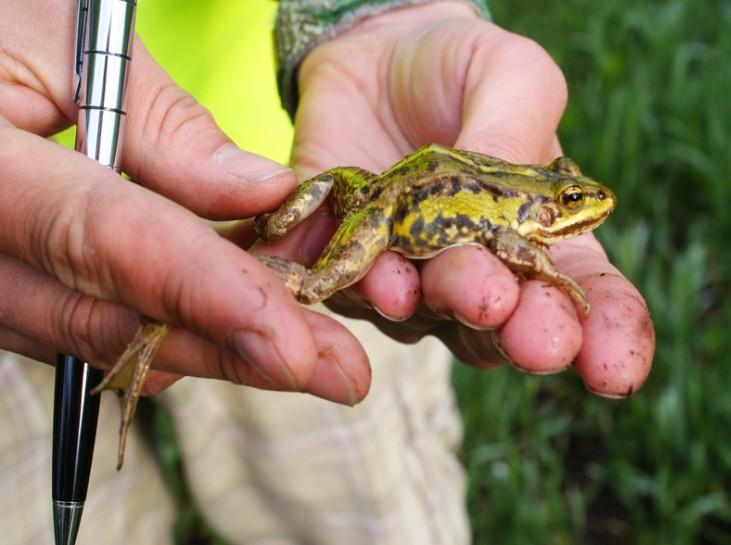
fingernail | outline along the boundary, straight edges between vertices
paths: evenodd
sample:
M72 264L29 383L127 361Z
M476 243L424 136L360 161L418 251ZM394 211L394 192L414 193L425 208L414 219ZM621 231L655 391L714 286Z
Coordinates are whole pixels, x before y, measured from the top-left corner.
M562 368L558 369L545 370L531 369L525 368L511 361L511 365L516 369L522 373L529 375L536 376L544 376L556 374L560 373L566 370L570 365L570 364Z
M488 331L488 333L490 336L491 340L496 351L508 362L512 365L515 365L511 358L507 354L502 345L499 338L499 331L495 329ZM516 368L521 369L516 366Z
M483 331L491 330L495 328L488 326L474 323L469 320L460 313L456 311L453 314L455 319L464 325L472 329Z
M306 390L311 394L324 399L345 405L354 406L358 401L353 381L347 376L338 363L333 357L326 353L320 355L314 371Z
M227 143L220 147L214 154L215 162L228 173L236 177L244 179L251 182L261 182L292 170L276 162L262 156L244 151L240 149L232 143Z
M591 393L600 397L607 399L621 400L626 399L633 393L634 389L633 386L629 388L628 392L624 393L612 393L602 392L590 387L586 384L584 384L585 388Z
M271 340L259 332L247 330L238 330L231 333L232 344L239 356L256 368L261 374L279 385L287 387L293 391L297 389L293 376L277 349Z

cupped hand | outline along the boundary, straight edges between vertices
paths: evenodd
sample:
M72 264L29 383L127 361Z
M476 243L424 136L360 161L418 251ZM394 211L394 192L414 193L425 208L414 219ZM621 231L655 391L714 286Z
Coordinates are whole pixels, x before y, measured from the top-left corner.
M224 219L250 216L273 207L295 186L294 174L281 165L238 149L218 128L208 112L174 83L136 40L130 77L124 169L139 185L131 183L85 157L42 138L74 122L77 113L71 97L74 2L12 0L4 6L0 26L0 308L0 347L51 362L56 351L70 353L99 367L111 366L133 335L143 315L175 325L159 353L147 390L158 390L182 375L213 377L265 388L302 390L351 405L366 394L370 378L367 357L354 337L334 321L301 308L269 271L198 218Z
M433 142L486 153L517 163L547 163L561 153L555 133L566 103L567 91L561 72L540 46L478 19L467 3L448 1L394 11L368 19L346 33L313 49L299 70L300 101L296 119L296 140L292 161L303 178L337 165L352 165L380 172L423 144ZM429 260L414 263L392 252L381 255L361 282L330 299L329 305L345 315L373 320L385 333L408 343L432 333L444 341L458 358L471 365L489 367L509 361L523 371L538 374L558 372L574 362L588 389L605 396L625 396L638 388L648 375L654 350L654 331L643 297L611 264L593 235L584 235L553 246L550 253L559 267L580 282L593 307L587 318L580 318L567 296L556 288L539 281L520 282L490 251L473 246L450 249ZM272 250L304 262L312 262L335 225L324 209L276 244Z

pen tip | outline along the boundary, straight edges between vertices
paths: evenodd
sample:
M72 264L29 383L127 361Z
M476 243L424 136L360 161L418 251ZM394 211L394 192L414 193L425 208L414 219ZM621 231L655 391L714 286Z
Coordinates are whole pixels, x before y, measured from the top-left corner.
M74 545L76 541L77 535L79 528L83 506L83 502L68 502L53 500L53 507L54 530L55 538L55 545Z

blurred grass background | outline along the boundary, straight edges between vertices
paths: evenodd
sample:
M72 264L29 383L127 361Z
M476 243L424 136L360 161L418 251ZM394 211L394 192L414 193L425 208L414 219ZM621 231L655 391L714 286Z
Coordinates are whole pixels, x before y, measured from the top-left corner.
M461 455L470 475L469 506L476 544L731 544L731 375L731 277L731 212L731 68L731 3L727 0L522 1L490 0L494 18L501 26L536 39L553 55L568 77L571 98L559 133L565 150L588 172L617 190L620 205L614 217L597 232L612 258L647 298L655 321L658 345L653 373L644 388L626 401L611 401L589 395L573 372L553 377L525 377L511 368L483 373L456 365L453 379L467 430ZM292 130L278 106L272 72L270 26L276 4L267 0L217 0L185 4L170 0L140 1L138 29L148 47L178 82L212 110L219 122L241 146L286 161ZM179 478L173 430L164 414L156 415L161 457L182 506L176 533L180 545L221 544L196 513Z

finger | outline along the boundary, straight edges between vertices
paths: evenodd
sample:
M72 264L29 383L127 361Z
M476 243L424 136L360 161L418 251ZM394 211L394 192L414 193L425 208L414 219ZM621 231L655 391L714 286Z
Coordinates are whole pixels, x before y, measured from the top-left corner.
M72 108L73 45L75 8L72 2L57 2L50 8L48 3L35 0L23 2L4 2L3 7L3 16L0 21L0 115L5 115L16 127L44 135L52 134L76 118L69 113Z
M402 256L393 252L386 252L378 257L366 276L352 288L355 293L366 305L370 305L384 317L393 321L402 321L411 317L418 307L422 294L421 282L419 272L414 264Z
M582 329L571 301L558 288L539 281L528 281L521 284L520 301L515 311L499 332L499 343L504 353L508 355L514 366L525 372L532 374L549 374L561 371L571 364L580 349L582 341Z
M56 362L57 351L52 348L48 345L43 345L20 335L15 332L0 326L0 347L5 350L25 356L34 360L52 365ZM145 396L157 394L182 378L180 375L151 369L148 373L141 394Z
M316 350L309 328L296 302L276 278L254 259L220 237L185 210L133 184L122 183L118 176L92 161L42 139L14 129L1 128L0 139L0 252L16 256L59 279L68 287L84 294L134 308L155 319L184 326L220 345L239 351L244 358L260 362L273 376L297 389L308 381L316 359Z
M635 287L614 267L607 261L604 252L592 236L584 236L568 241L553 251L556 263L578 281L586 293L593 309L583 323L584 341L576 359L576 366L587 388L597 394L609 397L626 397L641 387L649 374L655 349L655 333L646 303Z
M352 406L362 400L369 390L371 381L371 370L367 355L362 347L342 324L324 315L307 311L305 316L318 342L318 361L305 391L322 398L327 399Z
M55 350L51 347L47 345L42 345L32 340L25 337L10 329L0 325L0 349L19 354L50 365L55 362Z
M534 42L491 25L489 31L482 33L475 42L473 54L464 79L464 96L462 125L456 146L493 155L515 163L535 163L549 160L554 150L555 133L567 102L567 90L565 80L560 70L543 48Z
M54 364L56 351L72 354L99 367L110 368L132 338L140 324L139 314L118 304L96 300L72 291L50 277L19 261L0 255L0 284L9 288L6 296L0 299L0 347L50 364ZM173 328L157 354L154 367L145 386L145 394L157 393L184 375L221 379L260 388L279 390L291 389L290 385L270 376L256 361L248 361L232 350L218 346L181 328ZM360 345L344 327L333 320L311 312L305 312L305 318L313 333L317 350L317 358L312 375L300 386L303 390L332 401L352 405L361 400L368 390L370 379L368 359Z
M475 329L485 329L498 327L506 321L516 306L519 295L519 288L514 276L495 256L481 246L463 246L450 249L424 264L421 271L424 301L436 313L456 318L464 324Z
M203 216L214 219L228 219L245 217L274 208L295 187L295 177L290 169L266 158L238 149L219 128L210 113L192 97L176 85L148 53L138 39L134 46L134 60L130 74L128 97L128 114L123 162L124 169L136 180Z
M294 187L295 179L289 168L260 156L240 151L219 129L208 111L174 83L151 57L139 39L135 38L130 66L124 148L122 160L123 168L135 179L203 216L213 219L239 218L274 208ZM39 5L29 9L21 9L10 25L0 24L0 34L4 39L0 45L0 69L6 76L6 82L0 85L0 113L20 128L46 135L77 119L77 107L73 101L71 84L73 73L72 53L75 11L70 3L55 5L55 17L39 16L45 8Z
M304 316L312 331L317 348L317 357L313 371L308 378L298 389L324 399L351 406L363 399L370 386L370 365L366 354L361 346L345 327L329 317L306 310ZM171 370L193 376L221 378L233 383L269 390L292 390L287 384L272 379L269 373L255 362L247 360L234 351L223 349L185 330L177 328L172 330L160 348L155 363L156 369ZM296 340L292 338L292 344L297 345Z
M50 99L37 91L15 82L11 83L0 81L0 118L4 117L17 127L21 129L45 136L50 136L69 126L70 122Z

